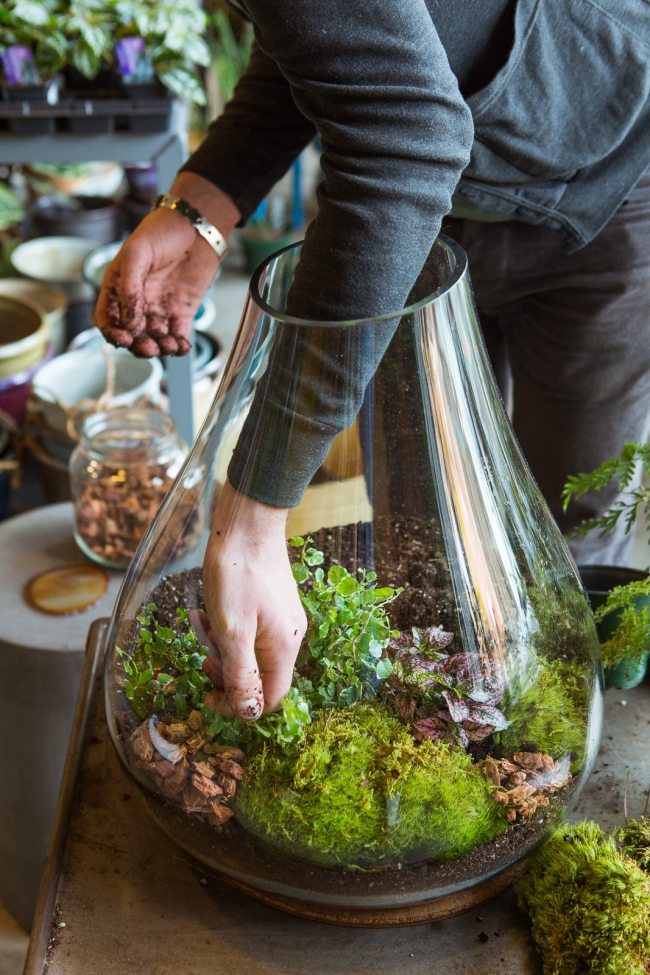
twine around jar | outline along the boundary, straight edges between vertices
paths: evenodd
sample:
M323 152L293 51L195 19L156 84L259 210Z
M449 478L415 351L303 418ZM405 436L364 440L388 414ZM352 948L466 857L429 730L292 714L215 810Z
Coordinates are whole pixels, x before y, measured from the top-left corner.
M80 438L76 425L79 421L84 421L90 414L109 409L115 394L116 370L116 364L109 347L106 343L102 348L102 353L106 366L106 376L105 389L97 399L86 397L81 399L71 406L64 403L52 390L42 387L51 397L51 401L64 413L66 420L66 432L70 440L77 442ZM39 411L30 409L30 421L35 421ZM40 425L47 426L43 421L39 417Z

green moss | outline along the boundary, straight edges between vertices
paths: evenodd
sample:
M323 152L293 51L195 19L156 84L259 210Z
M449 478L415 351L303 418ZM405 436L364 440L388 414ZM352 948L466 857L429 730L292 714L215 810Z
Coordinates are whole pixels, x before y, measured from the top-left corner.
M385 704L371 703L321 713L307 730L301 748L289 747L282 750L273 742L264 743L247 763L245 779L238 794L237 817L252 834L279 850L324 865L371 865L413 859L452 859L499 835L507 826L503 812L490 798L491 788L465 752L442 741L417 743Z
M571 772L577 771L583 765L587 738L587 722L589 706L589 687L587 679L576 665L562 660L549 660L540 656L538 673L534 681L517 699L506 696L501 707L510 723L506 730L494 736L500 757L508 757L520 750L523 742L532 742L543 752L558 760L574 753L577 757L572 761Z
M613 839L607 839L596 824L585 822L575 826L566 826L557 831L533 858L527 875L517 883L520 904L531 916L534 940L542 956L544 975L645 975L645 962L650 955L650 881L631 859L618 852Z
M646 873L650 873L650 820L644 816L637 820L630 820L620 832L619 837L625 854L635 861L638 866Z

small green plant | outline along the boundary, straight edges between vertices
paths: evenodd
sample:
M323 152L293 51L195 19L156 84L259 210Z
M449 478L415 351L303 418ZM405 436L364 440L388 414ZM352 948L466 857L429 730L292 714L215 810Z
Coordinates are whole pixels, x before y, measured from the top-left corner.
M345 707L363 699L375 697L380 683L388 678L392 669L391 661L384 654L392 636L386 608L403 590L388 587L376 588L376 573L360 570L358 578L339 565L332 566L326 576L322 566L323 554L312 547L312 538L295 537L290 540L290 546L301 550L300 559L292 564L294 580L303 587L299 593L309 621L306 639L309 676L301 678L298 686L312 707Z
M40 79L46 80L52 77L64 67L66 59L66 41L58 20L53 11L53 4L43 0L5 0L0 6L0 57L10 46L21 45L30 48Z
M650 475L650 445L627 441L619 457L610 459L590 473L582 473L569 478L564 488L563 499L565 511L573 498L579 498L590 490L600 491L615 478L625 495L598 518L585 520L577 527L576 532L584 536L592 530L599 529L599 538L611 534L620 523L624 522L626 535L630 532L641 509L650 530L650 489L642 485L628 490L636 478L640 466L644 474ZM650 650L650 606L635 605L635 600L650 596L650 575L645 579L612 589L605 604L595 611L596 622L601 622L612 613L619 613L619 621L613 635L601 645L604 667L614 669L625 660L631 665L639 665Z
M416 738L434 740L446 738L458 742L466 749L470 741L478 741L508 726L508 721L496 705L503 695L503 685L491 675L484 674L479 661L462 652L449 654L444 651L454 636L435 626L424 630L414 627L411 633L400 633L389 642L395 654L390 682L396 706L403 721L411 726Z
M180 636L173 629L162 626L155 620L156 606L151 602L146 608L146 613L136 618L142 626L132 656L117 647L125 674L124 689L136 715L141 719L153 711L161 711L173 704L177 718L181 719L186 717L190 709L199 707L211 683L201 668L209 649L199 644L184 609L178 608L175 623L177 630L186 630Z
M650 575L646 579L634 581L624 586L614 588L609 594L605 603L596 609L595 616L597 622L601 622L612 613L619 613L619 620L612 636L601 645L604 666L610 669L615 668L624 660L633 665L640 663L650 651L650 605L639 606L635 604L635 600L650 597Z
M201 711L208 737L225 742L247 742L256 736L275 739L282 744L300 739L310 719L309 708L297 688L291 688L279 712L265 715L256 722L246 723L217 714L205 706L204 699L213 686L201 667L209 649L200 644L183 608L178 608L172 628L161 626L156 619L156 606L151 602L137 621L141 627L132 655L116 647L125 675L124 690L136 716L142 720L152 714L173 713L178 720L185 719L193 708Z
M194 66L199 65L205 67L210 64L211 56L208 45L204 38L207 27L207 19L199 0L111 0L119 21L114 35L117 41L130 36L141 36L145 42L147 55L153 64L155 73L162 83L175 94L189 99L204 106L206 100L203 86Z
M516 885L521 906L531 915L533 939L542 957L544 975L647 975L647 962L650 957L650 880L631 858L618 850L614 838L606 838L599 826L592 822L583 822L574 826L561 826L532 858L528 872Z

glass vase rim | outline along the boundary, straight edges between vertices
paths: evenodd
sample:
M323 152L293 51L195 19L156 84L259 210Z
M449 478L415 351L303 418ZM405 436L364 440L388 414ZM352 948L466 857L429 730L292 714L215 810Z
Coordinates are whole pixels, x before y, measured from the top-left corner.
M455 267L451 270L448 277L442 285L419 301L406 305L402 309L371 317L343 320L331 320L303 319L280 311L265 301L261 295L259 286L262 276L272 263L285 253L302 247L304 240L295 241L275 252L261 263L253 273L249 285L249 294L255 305L274 320L285 324L304 327L316 327L339 328L372 325L395 320L420 310L438 300L453 289L468 271L468 259L463 247L451 238L443 234L439 234L431 248L440 243L453 254L456 261Z

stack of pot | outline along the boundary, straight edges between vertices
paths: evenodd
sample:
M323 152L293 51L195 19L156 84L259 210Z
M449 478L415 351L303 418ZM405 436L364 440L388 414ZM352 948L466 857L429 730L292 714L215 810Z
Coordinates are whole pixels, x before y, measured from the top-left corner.
M23 423L31 381L42 366L52 356L52 349L49 342L50 332L46 314L42 306L24 296L11 296L0 293L0 408L5 412L19 425Z

